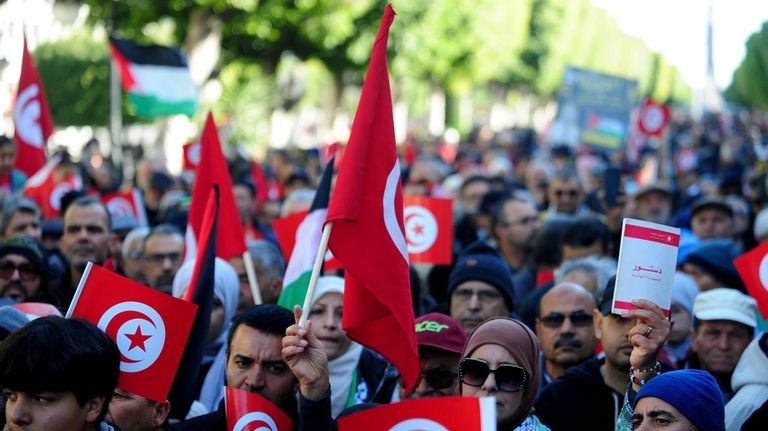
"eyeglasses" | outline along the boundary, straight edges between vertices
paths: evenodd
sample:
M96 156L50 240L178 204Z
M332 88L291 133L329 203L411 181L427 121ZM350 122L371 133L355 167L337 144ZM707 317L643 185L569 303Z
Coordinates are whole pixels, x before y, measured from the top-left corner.
M578 190L572 189L570 190L557 190L556 189L555 194L557 197L561 197L566 194L571 197L575 197L579 194Z
M527 216L518 220L512 221L506 223L507 226L511 226L519 224L523 225L527 225L534 222L538 221L538 217L534 216Z
M452 299L458 302L465 303L469 302L473 296L477 295L479 303L489 304L502 299L502 295L494 290L482 290L476 291L464 288L457 288L452 295Z
M459 363L459 375L461 382L470 386L479 387L483 385L489 374L493 373L495 378L498 389L504 392L517 392L523 389L528 379L528 374L525 369L517 365L505 364L499 365L495 370L491 370L487 362L479 359L471 358L466 358Z
M437 368L433 369L427 370L419 374L419 378L416 383L417 387L422 379L426 380L429 386L435 389L445 389L450 387L455 383L455 379L458 374L442 368ZM401 387L405 383L401 381Z
M586 327L592 325L593 321L593 317L592 314L582 311L577 311L568 315L556 312L552 312L538 319L544 326L552 329L561 327L565 320L569 319L572 325L576 327Z
M167 259L168 259L175 263L180 261L182 256L181 253L158 253L154 254L149 254L144 257L145 260L155 263L163 263Z
M30 263L22 264L17 266L13 262L7 261L0 261L0 278L9 279L13 276L14 272L18 270L20 279L24 281L31 281L39 278L38 268L34 265Z

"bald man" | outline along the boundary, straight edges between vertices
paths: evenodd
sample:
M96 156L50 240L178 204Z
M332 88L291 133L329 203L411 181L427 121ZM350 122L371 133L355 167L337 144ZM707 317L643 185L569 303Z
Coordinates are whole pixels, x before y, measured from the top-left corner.
M562 375L570 367L581 363L593 357L597 341L593 327L593 311L596 307L596 302L594 296L580 285L573 283L560 283L548 291L541 299L539 310L539 315L536 321L536 330L542 348L543 360L542 387L547 385Z

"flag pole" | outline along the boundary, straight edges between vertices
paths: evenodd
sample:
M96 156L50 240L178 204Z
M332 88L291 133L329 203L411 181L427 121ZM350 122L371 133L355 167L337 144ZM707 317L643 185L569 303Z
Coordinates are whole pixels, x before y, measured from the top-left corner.
M299 323L299 327L305 327L308 317L308 313L315 290L320 271L322 267L333 223L334 222L328 222L323 228L321 240L317 253L311 275L310 277L308 289L306 294Z
M243 253L242 257L248 280L254 304L257 305L262 304L262 300L259 286L258 281L253 264L252 258L249 250L246 249Z

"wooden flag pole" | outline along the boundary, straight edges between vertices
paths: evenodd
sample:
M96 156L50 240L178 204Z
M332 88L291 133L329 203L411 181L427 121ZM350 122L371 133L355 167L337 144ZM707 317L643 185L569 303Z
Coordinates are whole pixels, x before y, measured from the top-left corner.
M299 323L299 327L305 327L308 317L308 310L310 307L324 259L333 223L332 221L324 225L322 233L321 241L317 252L316 257L310 278L309 284L302 309L302 313Z
M249 250L246 249L243 253L242 257L248 280L254 303L256 305L262 304L262 300L259 286L258 281L253 264L252 258Z

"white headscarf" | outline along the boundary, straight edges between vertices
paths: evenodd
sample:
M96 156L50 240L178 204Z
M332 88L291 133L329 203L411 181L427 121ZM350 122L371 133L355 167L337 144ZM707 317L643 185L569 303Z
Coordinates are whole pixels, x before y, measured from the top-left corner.
M228 262L217 257L215 261L214 284L214 294L222 304L224 309L224 319L220 332L212 343L206 347L206 351L203 360L203 364L212 363L201 389L199 400L210 411L215 410L223 394L223 385L225 380L226 366L226 345L229 328L237 308L239 292L239 279L235 270ZM179 270L173 280L172 292L174 297L181 297L187 289L193 275L195 260L193 259L184 263Z
M331 400L332 416L336 417L345 409L350 390L357 390L351 387L355 371L357 369L361 353L363 349L361 345L351 340L348 349L338 357L329 362L329 376L331 387ZM319 277L312 301L312 307L320 298L329 293L340 293L343 297L344 291L344 279L336 276Z

